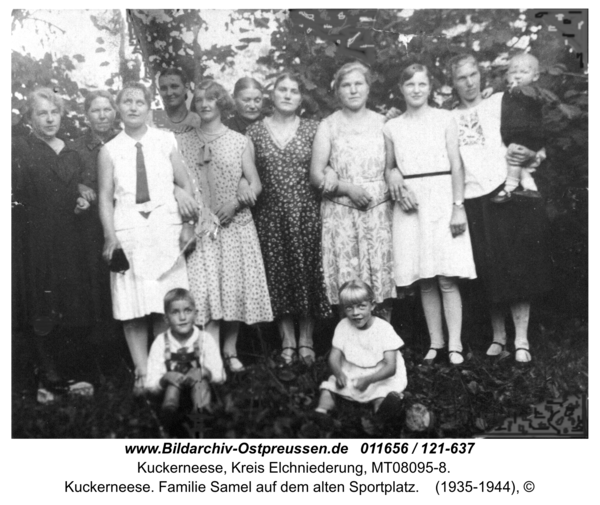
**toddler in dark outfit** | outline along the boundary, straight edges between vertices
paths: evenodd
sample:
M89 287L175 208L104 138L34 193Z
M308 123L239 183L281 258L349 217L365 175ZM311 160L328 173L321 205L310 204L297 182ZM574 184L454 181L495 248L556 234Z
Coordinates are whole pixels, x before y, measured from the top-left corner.
M506 78L508 82L509 90L502 96L501 122L501 134L503 142L509 149L513 149L512 144L519 145L536 152L540 151L544 146L542 127L542 110L543 102L539 97L534 83L539 79L539 62L534 56L528 53L522 53L513 57L509 62ZM495 203L502 203L508 201L512 194L534 198L542 198L531 174L535 167L529 164L525 166L509 164L507 177L503 190L491 199ZM520 184L522 190L516 190ZM540 165L538 160L535 166Z

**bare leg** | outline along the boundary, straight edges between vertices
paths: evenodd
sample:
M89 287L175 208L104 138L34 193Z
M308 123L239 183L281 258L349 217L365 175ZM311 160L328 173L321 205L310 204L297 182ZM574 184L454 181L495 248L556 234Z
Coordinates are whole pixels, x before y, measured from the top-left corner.
M134 393L140 393L143 389L143 384L147 370L148 348L148 328L145 318L138 318L129 320L123 322L123 326L126 340L135 368L135 376Z
M424 279L419 282L420 287L422 304L427 324L430 337L430 347L433 349L440 349L444 347L444 341L442 325L442 310L441 299L437 284L434 279ZM434 359L436 355L435 351L430 350L425 357L425 359Z
M221 320L212 320L204 326L204 331L208 332L213 338L218 347L220 347L220 326Z
M505 319L503 311L501 310L499 306L493 306L490 311L491 320L493 332L493 342L488 349L486 353L489 356L497 356L502 353L506 344L507 337L506 336Z
M313 364L315 360L315 353L313 347L313 334L315 322L313 318L309 316L301 317L299 322L300 336L299 343L301 359L309 366Z
M374 413L377 413L379 409L385 398L386 397L382 397L378 398L377 397L374 401L373 399L373 405Z
M515 328L515 348L520 350L516 350L515 358L517 362L528 362L532 360L531 355L528 351L529 347L528 336L527 338L530 310L530 302L519 302L511 305L511 311Z
M461 341L462 317L462 302L460 292L456 280L448 277L440 276L438 281L442 296L444 313L449 335L449 349L450 353L449 357L451 364L459 364L465 360L461 354L463 349ZM459 351L453 353L451 351Z
M334 398L332 394L329 390L323 389L321 392L318 407L314 410L321 413L326 414L335 407L335 402Z
M294 323L292 318L290 315L286 315L278 319L277 323L280 335L282 339L282 351L281 356L286 364L290 364L294 359L296 352L296 340L294 328Z
M237 357L237 341L239 330L239 321L223 321L224 334L223 355L231 372L240 372L244 370L244 366Z

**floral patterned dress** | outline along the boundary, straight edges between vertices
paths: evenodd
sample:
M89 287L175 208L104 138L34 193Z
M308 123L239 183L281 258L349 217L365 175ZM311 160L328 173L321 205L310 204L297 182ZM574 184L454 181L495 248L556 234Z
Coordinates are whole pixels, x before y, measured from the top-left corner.
M194 297L198 311L196 324L203 325L212 320L241 321L247 324L269 321L273 318L260 247L252 215L248 208L243 208L236 213L232 221L213 234L197 233L196 249L189 255L187 262L190 288ZM248 139L240 134L228 129L213 137L205 136L198 128L177 134L180 149L193 178L204 193L202 197L213 212L221 205L236 198L238 184L242 176L242 155L248 144ZM196 197L201 206L200 193L196 190Z
M392 203L387 193L387 185L384 179L385 159L385 146L383 134L384 118L370 110L366 119L359 125L348 123L340 110L324 120L331 145L330 164L340 180L361 186L373 197L367 210L358 210L348 196L339 196L322 199L322 239L323 265L328 298L331 304L339 304L338 292L345 281L358 278L369 284L374 291L377 303L396 296L395 284L393 278L392 241Z
M316 121L300 119L296 132L285 145L280 145L274 138L267 123L260 121L250 126L247 132L255 147L255 161L263 189L256 206L254 214L264 260L271 303L275 317L287 315L300 316L325 317L332 315L325 289L321 257L321 223L318 192L309 183L309 173L313 140L318 126Z

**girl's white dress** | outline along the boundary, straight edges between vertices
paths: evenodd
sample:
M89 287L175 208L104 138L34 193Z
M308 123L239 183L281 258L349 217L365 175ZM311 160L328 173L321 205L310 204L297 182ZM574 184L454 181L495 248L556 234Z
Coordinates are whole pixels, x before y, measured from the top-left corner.
M114 224L117 237L129 262L130 268L124 273L111 273L111 289L114 318L118 320L127 320L141 317L153 313L164 313L163 301L166 293L173 288L189 288L185 260L180 254L179 243L182 221L174 195L174 175L170 157L172 150L178 147L173 134L149 127L141 141L148 182L150 201L136 205L136 172L137 142L123 131L104 146L114 166L114 197L115 201Z
M378 398L383 398L392 392L402 393L407 385L406 369L403 358L399 350L404 344L391 325L382 319L375 317L373 323L369 329L358 329L346 318L342 319L336 327L332 343L333 347L340 350L345 358L342 362L342 370L350 380L344 388L338 388L335 376L331 375L328 380L323 382L320 387L352 400L363 403L369 402ZM354 387L355 380L375 372L383 366L382 362L385 351L393 351L397 352L396 363L396 374L386 379L370 384L364 391L360 391Z
M405 183L415 195L418 205L417 212L405 213L396 202L393 217L393 234L394 277L397 286L408 286L420 279L432 278L439 275L448 277L475 278L476 274L468 229L461 235L453 238L450 228L453 204L451 168L446 145L446 131L454 116L448 111L431 108L426 120L419 120L403 115L386 123L383 131L385 136L393 142L397 166L405 178ZM444 173L439 175L430 175L438 172Z

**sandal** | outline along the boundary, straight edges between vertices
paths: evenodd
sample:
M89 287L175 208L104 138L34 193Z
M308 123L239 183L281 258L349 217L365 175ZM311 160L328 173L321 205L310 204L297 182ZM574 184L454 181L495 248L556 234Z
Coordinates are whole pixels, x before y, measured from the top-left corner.
M431 366L438 362L442 360L444 355L446 354L446 348L444 347L440 348L436 348L430 347L427 354L431 351L435 351L436 354L435 354L433 358L426 359L426 358L423 359L422 364L427 366Z
M236 355L230 355L225 357L224 355L223 360L228 370L232 373L238 373L245 372L246 368Z
M302 362L308 366L312 366L315 362L315 352L313 346L302 345L298 348L299 350L300 358ZM301 350L303 349L307 349L309 351L307 351L303 354Z
M523 365L527 365L531 363L532 359L532 355L530 350L529 349L520 347L515 349L515 361L519 364ZM517 359L518 353L519 351L523 351L527 353L528 354L529 360L523 361L524 360L519 360Z
M297 351L295 347L287 346L288 347L283 347L280 355L285 365L290 365L297 360Z

